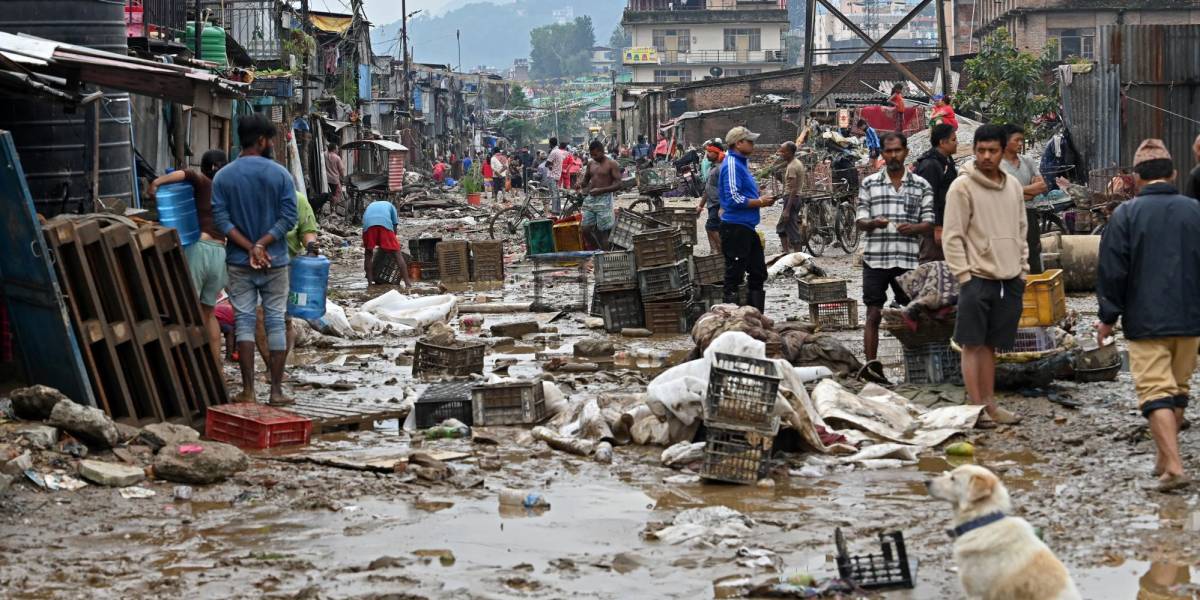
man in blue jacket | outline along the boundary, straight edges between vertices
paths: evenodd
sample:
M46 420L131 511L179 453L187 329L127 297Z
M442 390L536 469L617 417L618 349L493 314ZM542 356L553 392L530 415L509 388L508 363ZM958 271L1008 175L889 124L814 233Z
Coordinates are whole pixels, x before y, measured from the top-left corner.
M270 357L268 365L271 379L270 402L275 405L291 403L282 393L281 384L287 347L284 315L289 287L288 270L289 257L286 235L298 222L298 210L294 182L289 172L272 159L276 128L265 116L252 115L241 119L238 125L238 135L242 145L240 157L219 171L213 181L212 199L215 224L231 243L227 249L228 291L235 314L236 334L243 388L235 401L254 402L254 353L257 305L261 296Z
M754 141L760 136L741 126L732 128L724 138L730 150L721 165L718 181L721 210L720 240L722 252L725 258L724 302L738 305L739 291L744 276L748 276L747 304L756 308L761 312L765 311L764 283L767 275L763 245L756 228L760 221L760 208L771 206L776 201L770 196L760 196L756 181L748 166L748 158L753 154Z
M1180 456L1178 438L1189 399L1189 381L1196 367L1200 336L1200 247L1195 232L1200 231L1200 202L1180 194L1171 182L1177 174L1169 153L1160 139L1146 139L1137 149L1132 162L1140 195L1122 204L1110 218L1101 241L1097 287L1100 323L1096 330L1101 345L1108 339L1118 318L1122 319L1140 411L1147 420L1157 448L1154 489L1166 492L1189 485Z

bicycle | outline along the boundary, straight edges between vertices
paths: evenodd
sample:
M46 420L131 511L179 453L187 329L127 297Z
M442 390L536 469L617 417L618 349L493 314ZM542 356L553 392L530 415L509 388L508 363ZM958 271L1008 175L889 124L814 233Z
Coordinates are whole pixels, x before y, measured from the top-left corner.
M826 193L819 193L802 199L803 205L800 216L801 220L800 229L804 244L811 254L815 256L823 256L824 250L832 243L836 241L837 235L835 228L837 216L837 210L834 205L833 196Z
M510 245L524 243L525 224L531 221L545 219L547 214L557 218L561 218L573 215L582 211L582 205L586 195L563 189L561 193L563 204L558 214L547 208L547 204L543 204L541 212L535 212L532 207L533 193L527 195L523 203L500 210L492 216L489 222L489 239L500 239L505 241ZM549 202L549 190L540 186L535 186L536 191L546 191L545 201Z

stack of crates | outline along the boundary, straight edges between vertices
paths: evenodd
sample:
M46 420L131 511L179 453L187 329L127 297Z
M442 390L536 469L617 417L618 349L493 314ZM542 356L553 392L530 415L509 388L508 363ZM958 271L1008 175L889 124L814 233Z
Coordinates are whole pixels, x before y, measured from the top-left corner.
M857 300L848 298L847 281L843 279L822 278L818 279L798 279L798 297L808 303L810 320L822 330L849 329L856 329L859 325Z
M648 216L643 215L628 209L618 209L615 224L610 236L609 241L613 248L617 249L632 250L634 235L648 229L668 228L670 225Z
M593 269L594 283L592 300L593 314L604 319L606 330L615 334L624 328L638 328L644 325L642 301L638 288L637 270L633 251L614 251L595 255L593 259Z
M646 328L656 333L687 333L693 314L691 302L693 295L691 256L691 248L685 242L682 232L676 226L646 230L633 236L633 251L636 268L638 288L643 306Z
M742 484L754 484L767 475L769 457L780 426L780 419L775 410L781 377L773 361L720 353L714 353L707 392L703 407L704 425L707 433L701 479Z
M698 244L697 214L695 208L690 206L680 207L676 206L656 210L649 213L650 217L667 224L679 228L688 244L694 246Z

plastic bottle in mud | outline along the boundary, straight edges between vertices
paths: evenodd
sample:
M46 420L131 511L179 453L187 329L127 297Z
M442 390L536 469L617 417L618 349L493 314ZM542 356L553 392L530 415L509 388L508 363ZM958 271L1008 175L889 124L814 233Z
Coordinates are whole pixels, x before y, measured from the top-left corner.
M528 508L550 508L549 502L539 493L514 489L510 488L505 488L500 491L499 496L500 506L512 506Z
M613 450L612 446L609 442L603 441L597 444L594 456L596 462L603 464L611 464L613 459Z

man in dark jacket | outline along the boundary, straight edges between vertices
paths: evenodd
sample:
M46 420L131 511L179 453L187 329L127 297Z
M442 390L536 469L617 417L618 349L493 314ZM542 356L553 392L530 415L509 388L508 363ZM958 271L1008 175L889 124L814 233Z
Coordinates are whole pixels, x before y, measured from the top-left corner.
M1109 221L1101 241L1097 287L1100 321L1096 331L1102 345L1111 335L1114 324L1121 317L1128 346L1130 365L1141 412L1147 419L1157 450L1155 490L1168 491L1189 485L1179 453L1178 438L1189 396L1189 381L1195 368L1200 340L1200 278L1200 242L1194 233L1200 230L1200 203L1179 194L1172 182L1176 174L1171 157L1160 139L1147 139L1138 147L1133 160L1139 196L1120 205Z
M917 159L914 172L928 182L933 189L934 227L933 233L923 236L920 245L919 263L923 263L944 260L941 244L941 234L945 210L947 190L958 175L957 169L952 157L957 151L957 143L956 132L952 126L944 123L933 126L931 130L930 139L932 148Z

